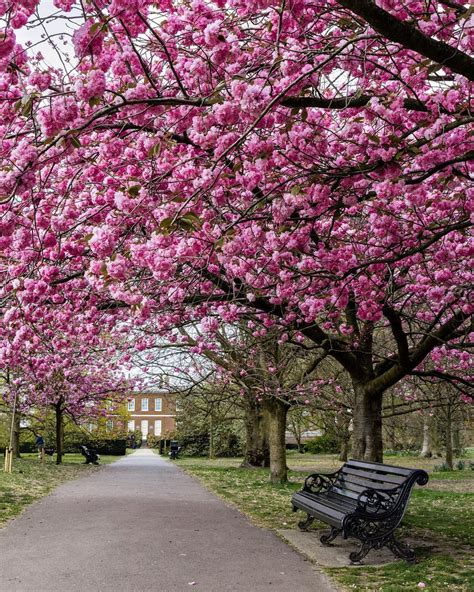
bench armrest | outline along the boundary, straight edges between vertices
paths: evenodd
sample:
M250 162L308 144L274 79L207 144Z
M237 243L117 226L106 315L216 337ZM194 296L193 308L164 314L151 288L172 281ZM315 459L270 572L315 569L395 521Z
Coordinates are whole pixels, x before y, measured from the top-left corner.
M303 490L308 492L315 493L319 493L328 491L334 484L338 476L340 471L339 470L335 472L327 474L319 473L311 474L306 478L304 483Z
M364 515L385 514L390 512L396 507L399 500L402 487L399 486L391 489L380 490L369 488L361 492L358 497L357 502L356 512Z

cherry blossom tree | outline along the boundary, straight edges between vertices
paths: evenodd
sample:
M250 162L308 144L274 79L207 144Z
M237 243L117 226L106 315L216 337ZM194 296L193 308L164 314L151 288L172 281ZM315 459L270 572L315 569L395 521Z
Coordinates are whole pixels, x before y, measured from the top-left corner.
M97 1L82 5L70 0L56 0L53 14L41 13L44 3L33 0L5 0L0 6L4 22L0 43L0 163L1 297L8 308L20 281L29 303L39 302L38 315L66 295L94 316L124 310L134 324L152 319L164 335L184 320L216 323L248 319L259 335L276 326L310 340L349 374L355 395L353 447L355 458L382 459L382 404L385 391L411 374L436 372L442 378L445 369L462 390L472 342L472 148L473 12L466 3L441 0L223 0ZM48 65L32 42L20 42L20 32L39 29L48 31L55 64Z

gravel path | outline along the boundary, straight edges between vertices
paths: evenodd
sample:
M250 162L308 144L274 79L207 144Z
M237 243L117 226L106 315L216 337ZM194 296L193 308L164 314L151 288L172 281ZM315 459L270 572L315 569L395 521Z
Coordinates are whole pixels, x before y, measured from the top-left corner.
M240 513L227 505L173 465L147 450L139 450L94 474L62 485L51 494L29 508L0 531L0 592L181 592L193 590L205 592L329 592L333 590L324 575L269 531L255 527Z

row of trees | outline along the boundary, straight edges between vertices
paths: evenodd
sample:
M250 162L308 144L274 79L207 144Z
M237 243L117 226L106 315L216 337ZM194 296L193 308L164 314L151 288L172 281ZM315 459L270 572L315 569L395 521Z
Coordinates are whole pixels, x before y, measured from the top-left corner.
M238 380L256 425L262 405L270 408L269 440L275 452L272 473L281 479L281 435L287 412L300 394L327 404L315 380L315 368L324 365L323 380L351 384L354 457L382 461L382 423L385 393L414 379L448 382L465 402L471 402L472 366L472 186L471 107L474 64L469 22L473 15L467 3L424 0L382 2L342 0L214 0L194 2L141 0L132 6L119 0L82 4L58 0L49 14L45 2L13 0L2 4L3 31L0 38L0 238L1 365L17 376L29 375L29 356L40 342L77 331L79 357L101 336L126 361L130 342L114 338L122 329L142 331L133 345L142 351L155 347L157 336L189 342L189 337L173 330L199 324L204 330L194 353L214 352L226 324L236 324L262 340L257 351L249 347L248 374ZM48 374L62 381L62 353L47 356ZM255 382L262 372L266 375L263 391ZM65 18L70 28L56 32Z
M225 442L241 425L245 434L244 466L269 466L271 481L281 482L287 479L286 434L290 432L302 450L302 434L307 431L319 430L325 434L325 441L331 444L331 451L339 451L341 460L347 460L352 445L355 395L348 378L341 370L338 377L329 356L321 356L308 340L300 343L282 339L275 331L269 331L265 337L255 337L244 323L226 326L213 334L213 347L200 347L206 335L197 327L180 328L172 342L158 342L135 359L136 366L153 379L164 374L172 380L171 388L179 391L180 408L178 429L179 435L193 452L208 450L211 455L217 448L224 450L230 448ZM468 419L471 407L461 400L456 390L449 383L418 379L411 382L406 381L401 389L392 389L383 409L386 443L386 448L400 449L400 444L409 449L420 445L424 430L424 455L430 455L433 441L437 441L438 451L441 444L439 438L431 438L435 431L443 434L442 440L446 442L446 458L452 467L451 425ZM404 425L409 426L407 435Z

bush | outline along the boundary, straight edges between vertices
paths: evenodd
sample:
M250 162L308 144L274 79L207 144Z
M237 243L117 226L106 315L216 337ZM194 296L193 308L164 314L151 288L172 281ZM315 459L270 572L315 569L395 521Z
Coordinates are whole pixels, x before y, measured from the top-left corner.
M340 446L336 439L330 436L326 435L321 435L323 436L318 436L311 439L307 440L304 444L305 451L312 454L329 453L335 453L339 452Z
M33 441L27 441L25 442L21 442L20 445L20 453L30 453L35 452L37 451L37 447Z
M147 440L147 446L150 448L159 448L160 446L161 437L158 437L152 434L149 434Z
M126 454L126 446L127 442L125 438L120 439L96 438L91 438L90 442L86 445L97 450L98 454L107 455L121 456Z
M445 462L444 462L440 465L438 465L434 466L434 471L437 472L446 472L451 470L447 463Z

